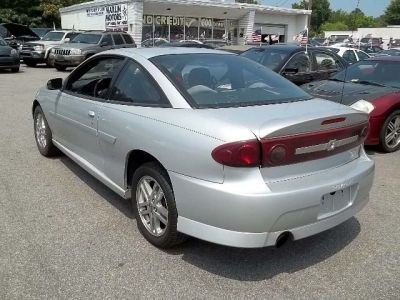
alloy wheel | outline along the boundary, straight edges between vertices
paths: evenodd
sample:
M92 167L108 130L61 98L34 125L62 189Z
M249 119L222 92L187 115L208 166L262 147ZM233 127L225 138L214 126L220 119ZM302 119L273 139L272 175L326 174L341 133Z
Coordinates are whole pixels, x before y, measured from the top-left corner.
M36 119L35 125L36 129L36 136L37 142L42 149L46 148L47 144L47 135L46 124L43 115L40 113L38 113Z
M385 137L385 141L386 145L390 148L396 148L400 143L400 115L395 115L389 122L386 129Z
M136 200L139 214L141 221L149 233L157 237L162 236L165 232L167 228L168 224L168 208L164 193L160 185L153 177L149 176L143 176L139 181L137 185L136 194Z

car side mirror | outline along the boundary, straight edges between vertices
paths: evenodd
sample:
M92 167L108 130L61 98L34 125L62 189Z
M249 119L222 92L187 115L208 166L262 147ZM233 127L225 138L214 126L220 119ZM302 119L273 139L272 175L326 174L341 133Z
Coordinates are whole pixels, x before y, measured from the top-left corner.
M52 79L47 82L47 88L50 90L60 90L62 88L63 80L62 78L54 78L56 79Z
M70 42L70 38L65 38L64 41L66 43Z
M297 68L286 68L283 70L283 74L288 75L293 75L298 73L299 71L299 69Z
M101 42L100 46L103 47L110 45L109 44L109 43L104 41L102 42Z

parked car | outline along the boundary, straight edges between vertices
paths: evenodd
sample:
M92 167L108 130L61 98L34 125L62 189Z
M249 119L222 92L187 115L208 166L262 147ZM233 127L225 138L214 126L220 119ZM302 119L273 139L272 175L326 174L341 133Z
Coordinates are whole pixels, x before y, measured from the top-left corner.
M372 37L364 37L366 38L362 38L359 43L363 46L377 47L381 47L382 43L383 45L383 40L382 38Z
M280 74L294 83L298 85L304 84L312 81L326 79L332 75L343 69L347 66L347 62L342 58L336 54L326 49L319 47L309 47L307 50L303 47L292 45L284 45L279 45L266 46L253 48L241 54L241 56L248 58L265 66Z
M26 42L40 40L40 37L36 35L33 31L29 29L29 27L20 24L10 23L2 23L0 26L0 36L4 38L4 39L10 46L19 51L24 43Z
M383 51L383 50L384 49L379 46L361 46L356 48L360 49L359 50L363 51L372 57Z
M203 44L208 45L215 49L218 48L222 47L229 44L228 41L224 40L205 40L204 39Z
M55 31L55 28L30 28L34 33L42 39L47 33L51 31Z
M218 48L218 50L222 50L228 52L236 54L240 54L248 50L259 46L251 45L228 45Z
M384 50L380 52L375 55L376 57L379 56L400 56L400 48L390 48L392 49Z
M344 47L329 47L327 49L337 54L347 61L350 65L356 62L370 58L370 55L361 50L355 49L356 48Z
M188 41L181 41L179 42L173 42L161 44L159 47L185 47L196 48L200 48L213 49L213 47L212 46L201 43L199 43Z
M184 234L220 244L238 247L260 247L283 244L289 238L297 240L329 229L345 221L362 209L367 202L374 175L374 163L365 153L363 143L368 127L368 114L329 101L314 99L299 88L272 71L243 57L221 51L191 48L144 48L107 51L94 56L75 69L66 80L54 79L39 91L33 104L34 130L38 149L43 156L52 156L60 150L106 185L124 198L131 199L139 230L148 241L159 247L170 247L185 239Z
M133 39L128 33L120 32L94 31L90 31L88 32L82 33L77 36L68 43L53 48L51 52L51 59L54 60L54 66L59 71L63 71L70 67L76 67L85 60L95 54L101 52L112 49L125 48L130 48L137 47Z
M141 46L144 47L157 47L163 44L169 43L170 42L166 39L160 38L155 38L153 39L148 39L142 42Z
M381 149L386 152L392 152L397 151L400 147L400 76L400 56L382 56L359 62L351 66L347 69L337 74L330 79L325 81L314 82L303 86L304 90L316 97L320 97L329 100L347 105L351 105L360 100L365 101L364 106L368 106L371 111L370 120L370 129L369 134L366 140L366 145L380 145Z
M46 34L41 40L33 42L28 42L23 45L20 53L21 57L26 65L31 67L35 67L39 63L45 63L50 66L53 66L54 59L50 55L51 49L54 47L62 44L68 42L80 34L80 32L74 31L51 31Z
M0 70L9 69L13 72L18 72L20 68L20 60L19 56L18 51L9 46L4 39L0 37Z

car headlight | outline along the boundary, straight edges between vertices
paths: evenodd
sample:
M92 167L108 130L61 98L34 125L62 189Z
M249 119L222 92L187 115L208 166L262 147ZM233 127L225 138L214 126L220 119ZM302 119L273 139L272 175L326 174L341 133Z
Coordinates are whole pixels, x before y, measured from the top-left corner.
M37 45L32 48L36 51L40 51L44 50L44 46L42 45Z
M12 48L10 55L13 57L18 57L19 55L17 50L13 49Z
M70 53L72 55L79 55L83 52L79 49L72 49Z
M367 101L364 100L360 100L351 105L352 108L366 113L369 114L375 109L374 105L371 103Z

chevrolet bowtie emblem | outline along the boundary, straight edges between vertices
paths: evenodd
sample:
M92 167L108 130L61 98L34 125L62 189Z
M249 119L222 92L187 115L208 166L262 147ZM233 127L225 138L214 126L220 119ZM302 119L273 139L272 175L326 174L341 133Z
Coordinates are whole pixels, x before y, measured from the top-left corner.
M336 146L336 142L337 142L336 140L332 140L328 142L327 147L327 151L331 151L335 150Z

